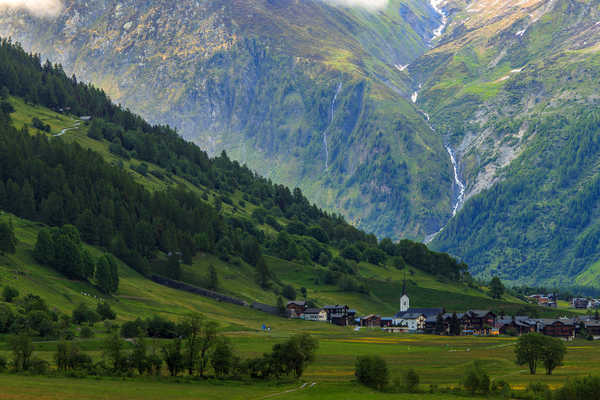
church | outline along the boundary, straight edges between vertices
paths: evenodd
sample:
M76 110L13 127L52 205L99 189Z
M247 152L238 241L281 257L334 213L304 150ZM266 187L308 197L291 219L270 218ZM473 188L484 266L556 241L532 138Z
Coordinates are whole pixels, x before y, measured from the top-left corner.
M444 310L443 308L411 308L409 296L407 295L406 288L406 279L404 279L401 298L400 296L400 310L393 318L393 325L406 328L410 332L414 332L423 331L425 328L427 320L435 320L439 314L443 314Z

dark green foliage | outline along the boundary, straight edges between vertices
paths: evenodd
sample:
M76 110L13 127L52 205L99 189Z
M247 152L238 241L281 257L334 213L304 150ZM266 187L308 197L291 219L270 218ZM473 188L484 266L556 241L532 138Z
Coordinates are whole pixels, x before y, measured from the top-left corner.
M547 375L551 375L553 370L557 367L562 365L562 362L566 353L566 347L563 341L557 338L547 337L545 339L545 344L543 352L541 356L541 360L543 363L546 370Z
M94 277L98 286L104 293L109 294L114 293L118 290L119 282L117 260L110 254L106 254L97 259Z
M115 320L116 318L116 313L115 313L107 302L99 302L96 308L96 311L100 316L102 320Z
M80 325L84 323L89 323L93 324L101 320L101 316L96 312L88 307L85 303L82 303L73 310L72 317L73 322Z
M34 117L32 120L32 126L37 129L49 133L51 129L50 125L42 123L44 122L39 119L40 118Z
M10 286L5 286L2 292L2 298L3 298L5 302L11 303L13 300L19 296L19 292L17 289Z
M497 276L494 276L490 282L489 286L490 290L490 294L492 298L496 299L500 299L502 296L504 292L504 286L501 281Z
M290 300L295 300L297 296L296 290L295 290L293 286L289 285L285 285L282 290L282 295L286 298Z
M209 268L207 279L207 288L211 290L218 290L219 286L219 280L217 271L215 267L211 264Z
M403 375L404 381L404 386L408 392L416 392L418 389L420 379L419 376L414 369L410 368L412 369L407 370Z
M568 380L564 386L556 391L554 395L554 400L596 400L600 399L600 377L591 376L587 377L572 379Z
M361 252L356 246L352 245L346 247L342 250L341 255L345 258L358 262L361 260L362 256Z
M462 384L465 389L473 394L478 393L484 394L488 394L490 390L490 379L488 374L484 371L480 362L476 361L468 368L463 376L462 380Z
M11 222L7 223L2 221L0 224L0 254L11 253L15 253L17 241L14 233L14 229Z
M146 324L143 320L138 317L137 320L124 322L121 327L120 332L121 336L127 338L132 338L147 335L147 328Z
M287 310L283 299L280 295L277 300L277 306L278 312L280 316L284 316L287 314Z
M10 307L4 304L0 304L0 333L7 333L13 324L15 320L15 316L13 312Z
M113 332L105 340L103 344L103 353L106 358L109 362L111 367L114 372L123 372L127 370L128 366L127 355L124 349L125 343L119 336L117 332Z
M232 368L234 359L233 358L233 353L231 345L227 338L222 337L218 339L215 349L212 354L210 361L216 376L219 377L225 376L229 374Z
M549 376L557 366L562 365L562 361L566 352L566 348L560 339L554 338L537 333L529 333L519 338L515 349L516 361L517 365L528 365L531 375L535 374L538 362L543 362Z
M92 363L91 357L81 352L78 344L73 342L68 342L62 341L57 346L57 351L54 356L58 371L66 372L76 370L90 370Z
M13 336L9 339L10 347L12 351L13 355L13 366L16 372L22 371L26 371L30 369L32 356L34 349L34 347L30 337L25 334L21 334Z
M80 337L86 339L92 338L94 336L94 332L91 327L87 326L83 326L81 329L80 333Z
M386 361L379 356L374 356L369 355L365 356L358 356L356 360L355 369L355 375L360 383L366 386L379 390L385 389L389 382L389 372Z
M163 345L161 349L163 356L164 361L168 369L171 376L176 376L183 370L184 366L184 359L182 353L182 343L181 339L176 339Z

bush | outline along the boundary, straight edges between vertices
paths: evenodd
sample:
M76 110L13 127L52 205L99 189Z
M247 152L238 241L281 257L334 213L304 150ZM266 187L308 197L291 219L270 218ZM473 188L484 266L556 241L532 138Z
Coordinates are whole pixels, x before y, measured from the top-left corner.
M92 324L97 322L101 319L100 315L96 312L88 308L86 304L82 303L73 311L72 319L75 324L89 323L93 323Z
M5 302L11 303L13 300L19 296L19 291L16 289L10 286L5 286L2 293L2 296Z
M490 379L487 373L483 370L480 362L476 361L465 373L462 380L462 384L466 390L474 394L478 392L485 394L489 393L490 389Z
M290 300L295 300L297 296L297 293L293 286L289 285L287 285L283 287L282 291L282 295L286 298Z
M122 337L128 338L132 338L142 336L147 336L146 326L145 322L139 318L134 321L128 321L122 324L120 332Z
M37 375L43 375L47 373L48 372L49 364L48 362L42 359L35 357L33 357L30 362L30 366L29 371Z
M80 332L80 337L85 339L92 338L94 335L94 333L92 329L88 326L83 326Z
M490 389L492 393L498 394L502 396L503 397L509 398L511 395L511 390L510 385L506 382L502 380L498 380L500 381L493 381Z
M554 399L557 400L588 400L600 398L600 377L594 377L591 376L572 380L568 380L566 384L555 392Z
M414 369L413 370L412 368L405 372L405 373L403 377L404 379L404 385L407 391L410 392L416 392L418 388L420 379L419 376Z
M355 371L355 375L360 383L366 386L379 390L381 390L387 386L389 382L389 373L386 361L379 356L360 356L356 358Z
M106 320L115 320L116 318L116 314L111 308L109 304L105 302L101 302L103 303L98 303L96 310L96 311L100 316L103 321Z
M8 364L6 358L5 358L2 356L0 356L0 372L4 372L6 369Z

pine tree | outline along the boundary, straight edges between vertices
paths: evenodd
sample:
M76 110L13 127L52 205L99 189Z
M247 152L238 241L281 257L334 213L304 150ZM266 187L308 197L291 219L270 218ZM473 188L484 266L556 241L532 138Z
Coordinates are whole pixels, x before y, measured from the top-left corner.
M258 261L256 266L257 282L263 289L269 288L271 284L271 274L265 261L263 256L261 256Z
M501 298L504 292L504 286L501 281L497 276L494 276L490 282L490 294L492 298L499 299Z
M0 254L11 253L15 253L16 249L16 245L17 241L14 232L14 228L11 221L7 222L0 223Z
M212 264L209 266L209 270L207 284L208 289L215 290L217 290L219 286L219 281L217 272L214 266Z
M49 229L41 229L38 233L37 241L34 250L34 258L42 264L47 265L51 265L54 263L54 259L55 253L53 239Z

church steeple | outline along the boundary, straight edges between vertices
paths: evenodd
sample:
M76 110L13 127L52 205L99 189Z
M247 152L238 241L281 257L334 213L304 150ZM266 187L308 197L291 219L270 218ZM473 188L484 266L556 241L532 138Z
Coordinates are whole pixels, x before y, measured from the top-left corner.
M400 300L400 312L407 312L410 307L409 298L406 292L406 273L405 271L403 282L402 290L402 294Z

